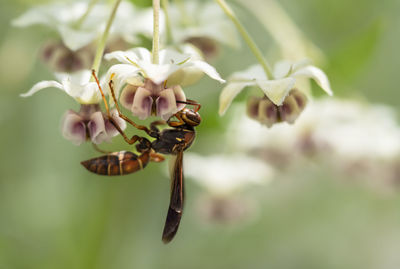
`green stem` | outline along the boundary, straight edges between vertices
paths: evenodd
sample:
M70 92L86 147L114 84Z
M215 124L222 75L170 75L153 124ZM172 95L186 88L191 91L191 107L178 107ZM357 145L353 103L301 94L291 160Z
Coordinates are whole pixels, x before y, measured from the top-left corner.
M102 58L103 58L104 51L106 43L112 23L113 23L116 13L116 12L121 1L122 0L115 0L112 11L108 20L107 23L106 27L100 40L98 44L96 52L94 61L92 66L92 70L95 70L96 74L98 73ZM92 82L94 78L92 76Z
M160 40L159 33L159 22L160 4L160 0L153 0L153 35L152 54L152 60L153 64L159 64L159 38Z
M168 13L169 5L169 1L167 0L161 0L162 8L164 12L165 16L166 29L167 35L167 44L169 44L173 43L173 38L171 24L169 16L169 11Z
M91 0L89 4L88 5L87 10L85 12L79 19L76 23L76 26L77 28L81 27L81 26L88 16L97 2L99 1L97 0Z
M224 0L215 0L220 6L225 13L232 21L239 32L250 49L262 67L264 69L265 73L269 79L272 79L273 77L271 69L267 61L261 52L257 45L248 33L247 31L236 16L233 11Z

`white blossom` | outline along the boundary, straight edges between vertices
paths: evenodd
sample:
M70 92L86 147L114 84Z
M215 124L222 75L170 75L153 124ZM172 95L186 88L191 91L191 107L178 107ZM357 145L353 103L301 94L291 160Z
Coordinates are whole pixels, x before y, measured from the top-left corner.
M273 71L273 78L268 78L263 69L260 65L254 65L244 71L235 73L228 79L228 83L221 92L219 106L219 111L220 115L224 114L231 104L234 98L245 88L251 86L255 86L261 90L275 105L280 106L283 102L291 90L296 87L297 79L300 78L311 78L329 95L333 95L328 78L322 70L314 66L310 65L308 61L305 60L293 63L288 61L282 61L275 64Z

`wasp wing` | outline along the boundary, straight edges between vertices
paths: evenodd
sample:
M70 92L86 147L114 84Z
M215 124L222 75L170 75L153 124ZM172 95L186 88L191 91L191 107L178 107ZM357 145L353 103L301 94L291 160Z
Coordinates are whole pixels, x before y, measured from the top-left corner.
M165 224L162 237L163 242L167 243L171 241L175 235L178 229L182 215L184 200L183 163L183 151L179 151L176 157L173 170L171 174L172 178L171 191L171 195L169 207Z

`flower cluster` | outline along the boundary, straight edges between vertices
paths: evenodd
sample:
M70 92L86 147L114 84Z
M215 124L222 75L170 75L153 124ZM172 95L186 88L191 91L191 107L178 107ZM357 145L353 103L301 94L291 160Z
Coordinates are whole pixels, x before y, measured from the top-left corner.
M134 7L130 2L115 0L113 7L93 0L89 2L59 3L35 7L14 20L12 24L19 27L38 25L46 26L55 31L59 37L45 41L40 57L54 73L56 79L38 82L27 93L20 95L24 97L30 96L46 88L58 88L77 101L79 110L67 110L62 119L61 127L63 136L78 145L88 140L95 144L109 142L126 128L126 123L121 114L120 106L129 111L137 120L144 120L152 116L167 121L186 106L186 87L196 84L205 75L221 83L226 83L214 67L206 62L216 55L219 46L229 46L239 48L238 32L240 33L259 62L242 72L234 72L221 92L219 102L219 114L223 116L237 95L245 88L255 88L261 90L261 95L256 96L250 95L247 101L247 113L249 117L269 127L280 122L294 123L310 101L311 94L302 82L312 78L328 95L332 95L329 80L323 71L306 61L293 61L285 60L277 62L272 70L254 42L224 0L216 0L221 9L215 4L198 1L177 1L170 6L165 6L163 14L155 5L153 10ZM272 173L264 163L239 154L235 157L223 155L206 158L214 160L215 166L211 175L218 175L221 184L218 196L234 192L247 182L254 179L254 183L259 183L271 178ZM243 172L251 166L253 173L224 175L227 172L215 173L219 166L236 168L231 171L236 171L240 163L243 167ZM200 182L209 190L218 180L209 175ZM151 50L139 43L143 36L152 37L153 45ZM188 158L189 163L202 162L202 158L194 155ZM190 168L194 179L198 173L196 169ZM108 61L107 70L102 63L103 59ZM98 80L99 69L104 70ZM160 40L164 43L161 50L159 46ZM101 110L103 102L106 111Z

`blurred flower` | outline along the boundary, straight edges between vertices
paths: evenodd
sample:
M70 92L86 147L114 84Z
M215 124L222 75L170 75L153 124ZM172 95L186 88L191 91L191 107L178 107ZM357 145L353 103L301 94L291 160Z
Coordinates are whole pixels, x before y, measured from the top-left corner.
M62 119L61 127L64 138L73 142L74 144L79 145L89 139L95 144L99 144L103 142L110 142L111 138L119 134L118 130L117 130L104 113L102 113L99 104L90 104L88 105L81 105L80 111L78 113L72 110L68 110L64 115ZM122 130L126 128L126 122L119 117L116 108L110 112L113 118Z
M186 175L207 190L208 194L200 196L198 207L201 219L213 222L231 223L247 219L255 212L255 206L254 196L247 198L241 196L241 192L252 186L263 185L271 181L274 174L273 169L264 162L258 159L247 157L243 155L222 155L202 156L188 152L185 156L184 168Z
M126 85L121 94L121 104L132 112L132 114L142 119L154 114L166 120L171 116L184 107L184 104L177 104L177 101L185 101L186 99L183 91L180 85L197 78L199 72L203 72L212 78L220 82L225 82L219 75L215 68L203 61L194 57L190 54L182 54L176 51L168 49L161 50L159 54L159 64L153 64L151 52L144 48L138 48L126 51L117 51L105 55L106 60L115 59L123 63L112 66L107 73L107 78L113 78L115 94L118 97L122 87ZM179 72L179 77L175 74Z
M77 72L77 71L90 68L94 58L94 50L90 44L77 50L73 51L67 47L60 41L56 41L52 40L54 41L49 41L44 44L41 50L40 55L41 60L52 70L56 72Z
M243 155L234 155L228 154L224 155L202 156L192 153L187 153L185 156L185 172L187 176L195 180L198 184L202 186L210 192L214 194L223 196L238 192L247 187L254 185L262 185L267 183L273 178L273 172L272 168L263 162L255 158L247 157Z
M89 44L97 39L100 34L104 32L105 25L109 14L109 6L105 4L96 4L92 6L85 2L77 2L71 3L54 3L38 6L31 9L12 21L13 26L24 27L37 24L44 25L53 29L58 32L63 42L70 50L75 51ZM139 34L152 35L152 11L148 9L141 11L136 10L131 3L123 1L120 5L115 20L111 29L111 36L121 36L126 42L136 42L135 35Z
M235 97L245 88L251 86L259 88L264 94L266 98L260 98L256 100L250 100L248 110L251 117L268 126L272 126L273 123L284 121L291 123L295 121L304 107L307 101L305 92L300 88L296 88L297 78L312 78L329 95L333 95L328 78L323 71L304 60L294 63L287 61L278 62L274 67L273 74L273 79L268 79L263 69L260 65L255 65L242 72L236 72L230 77L228 85L221 91L219 112L222 116L229 107Z
M180 2L170 6L169 13L170 11L171 25L174 40L177 44L188 42L199 48L207 59L214 57L218 52L218 43L233 47L239 47L240 44L236 30L221 10L215 3L209 2L205 3L201 1L180 1Z
M316 155L332 161L336 165L345 165L358 163L359 168L361 162L372 160L378 167L381 161L390 161L400 157L400 127L396 120L394 111L384 106L363 104L359 102L334 99L317 100L309 105L294 126L284 124L271 129L266 129L255 122L239 115L230 127L229 132L230 145L238 150L244 151L265 158L270 162L280 165L288 166L291 162L298 162L302 158L312 157Z

